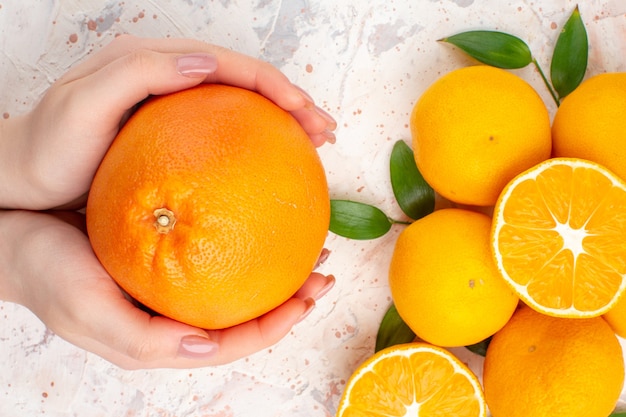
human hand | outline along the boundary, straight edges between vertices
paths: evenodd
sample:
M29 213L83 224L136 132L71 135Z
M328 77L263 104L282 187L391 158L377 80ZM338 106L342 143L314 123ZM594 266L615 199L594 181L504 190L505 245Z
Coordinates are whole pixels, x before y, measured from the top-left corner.
M291 83L278 69L267 63L220 47L195 40L183 39L146 39L123 35L82 63L73 68L52 85L40 102L30 114L5 121L10 127L0 130L0 149L4 138L4 145L12 148L2 151L8 157L4 168L15 173L15 188L11 190L0 188L0 207L29 209L76 208L83 204L94 174L101 160L120 128L135 106L150 95L167 94L194 86L203 82L228 84L257 91L291 113L297 119L317 147L328 141L334 143L335 120L314 104L309 95Z
M121 367L128 369L151 368L193 368L227 363L259 351L276 343L288 333L292 327L306 316L315 305L315 301L325 294L334 284L334 278L314 272L295 295L280 306L261 317L228 329L206 331L160 316L150 315L130 301L105 271L93 253L84 229L84 217L76 212L43 213L14 210L0 213L0 299L19 303L30 309L56 334L73 344L96 354Z

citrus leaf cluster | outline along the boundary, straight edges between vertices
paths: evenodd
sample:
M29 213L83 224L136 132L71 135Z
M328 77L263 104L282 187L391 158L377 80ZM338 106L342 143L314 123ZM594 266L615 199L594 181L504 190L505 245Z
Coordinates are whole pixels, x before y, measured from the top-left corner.
M394 196L404 214L411 220L416 220L434 211L435 192L426 182L419 171L416 165L413 152L404 141L397 141L394 146L390 158L390 176ZM387 233L394 224L409 224L409 221L391 219L379 208L364 203L347 200L332 199L331 204L331 214L329 230L337 235L356 240L368 240L377 238Z
M586 71L588 58L588 37L578 8L577 6L563 27L557 39L553 52L550 70L550 80L549 82L527 44L516 36L503 32L487 30L477 30L464 32L440 39L440 41L454 45L476 60L484 64L504 69L519 69L531 64L535 65L557 105L582 82Z

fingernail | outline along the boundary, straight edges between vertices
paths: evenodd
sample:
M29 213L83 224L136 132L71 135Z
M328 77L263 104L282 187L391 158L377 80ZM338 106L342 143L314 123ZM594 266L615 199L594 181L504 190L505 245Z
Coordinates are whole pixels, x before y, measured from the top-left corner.
M330 254L330 252L327 248L323 248L314 267L314 269L315 269L325 262L328 258Z
M327 282L314 297L315 300L318 300L328 293L334 286L336 281L335 277L333 275L329 275L326 277L327 281Z
M304 311L296 322L296 324L302 322L311 312L315 306L315 300L312 298L305 298L304 302L306 306L305 311Z
M329 131L333 130L337 127L337 123L333 117L328 113L324 110L318 106L315 106L313 110L321 117L327 122L327 130Z
M303 89L297 85L296 84L292 84L300 93L303 98L309 103L313 104L314 102L313 98Z
M202 359L210 357L214 355L218 348L217 344L209 339L198 335L190 335L182 338L179 346L178 355L181 357L185 357L191 359Z
M336 143L336 135L331 131L327 129L325 129L321 134L323 135L328 143L332 144Z
M210 54L197 53L193 54L182 55L176 58L177 69L180 74L187 77L202 77L215 72L217 68L217 60L215 56Z

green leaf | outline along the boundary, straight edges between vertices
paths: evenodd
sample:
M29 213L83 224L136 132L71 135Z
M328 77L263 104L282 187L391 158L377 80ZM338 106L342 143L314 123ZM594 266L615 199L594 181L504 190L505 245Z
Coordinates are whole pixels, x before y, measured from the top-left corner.
M626 412L615 412L613 413L608 417L626 417Z
M416 165L413 152L407 144L403 141L397 141L393 148L390 160L390 171L391 183L394 195L400 207L405 214L412 219L416 220L424 216L433 212L435 204L435 195L434 191L424 179Z
M487 349L491 340L491 337L488 338L475 344L466 346L467 349L474 353L484 357L486 355Z
M551 83L561 99L568 95L580 84L584 77L586 71L588 60L588 39L584 24L577 6L572 14L564 26L558 38L555 46L551 63Z
M399 315L394 304L392 304L384 316L378 331L375 348L376 353L377 352L383 349L394 345L412 342L417 337Z
M338 235L352 239L363 240L374 239L383 235L389 231L393 223L381 210L373 206L357 202L346 200L331 200L331 213L329 230Z
M514 36L503 32L483 30L477 30L460 33L439 40L456 46L475 59L485 64L504 69L512 69L523 68L532 62L532 54L527 44L520 39Z

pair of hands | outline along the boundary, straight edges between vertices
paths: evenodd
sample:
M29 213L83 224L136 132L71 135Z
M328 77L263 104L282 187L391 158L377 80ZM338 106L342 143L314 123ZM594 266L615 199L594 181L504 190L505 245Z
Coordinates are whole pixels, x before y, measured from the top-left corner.
M64 75L51 87L38 105L26 115L5 120L0 125L0 206L10 210L0 210L0 299L25 305L59 336L120 366L127 369L158 367L188 368L226 363L273 345L309 313L315 302L332 287L335 278L313 272L299 291L282 305L258 319L224 330L206 331L159 316L152 316L134 305L107 274L93 253L84 229L84 216L72 210L83 206L95 171L115 136L136 105L150 95L166 94L188 88L204 82L234 85L259 92L293 115L303 127L317 147L334 140L335 121L314 103L308 94L294 85L279 71L269 64L214 45L187 39L143 39L124 35Z

